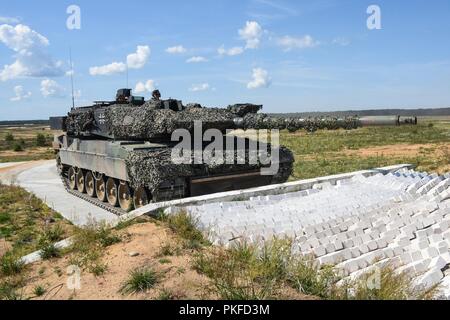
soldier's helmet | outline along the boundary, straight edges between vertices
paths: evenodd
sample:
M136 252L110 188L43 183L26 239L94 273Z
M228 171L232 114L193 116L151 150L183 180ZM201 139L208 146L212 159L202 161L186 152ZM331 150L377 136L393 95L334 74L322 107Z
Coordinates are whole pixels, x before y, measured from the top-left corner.
M154 90L152 93L153 100L154 99L159 100L161 96L161 94L159 90Z

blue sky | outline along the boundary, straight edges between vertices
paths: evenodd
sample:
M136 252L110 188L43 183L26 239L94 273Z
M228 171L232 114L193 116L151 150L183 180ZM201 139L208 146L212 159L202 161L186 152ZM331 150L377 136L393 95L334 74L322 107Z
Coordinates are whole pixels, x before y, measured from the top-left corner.
M129 86L148 98L153 87L160 89L164 98L173 97L187 102L198 102L210 106L222 106L242 102L262 103L266 112L290 112L377 108L449 107L450 100L450 0L424 1L336 0L294 1L256 0L128 1L124 2L102 1L0 1L0 120L25 119L44 119L51 115L64 115L70 108L69 46L72 50L75 72L76 105L86 105L95 100L111 100L117 88L126 87L126 67L128 63ZM381 10L382 30L369 30L366 25L368 5L377 4ZM66 28L67 8L71 3L81 8L81 30L70 30Z

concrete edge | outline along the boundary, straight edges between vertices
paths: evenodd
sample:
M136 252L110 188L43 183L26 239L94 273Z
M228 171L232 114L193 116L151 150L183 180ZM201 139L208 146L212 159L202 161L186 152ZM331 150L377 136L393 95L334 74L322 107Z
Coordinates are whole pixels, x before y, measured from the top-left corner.
M26 265L34 263L42 260L41 254L43 250L39 250L22 257L19 261ZM72 243L72 238L68 238L54 244L54 246L58 249L64 249L70 247Z
M369 170L364 170L348 173L333 175L310 179L300 180L291 182L248 189L225 192L170 201L165 202L153 203L119 217L118 223L139 217L146 214L151 215L160 210L170 207L193 205L198 205L212 202L223 201L238 201L247 200L252 197L258 196L275 195L283 193L288 193L311 189L314 185L327 182L336 185L337 181L349 179L357 175L362 175L368 177L380 173L385 174L403 169L412 169L414 165L408 164L401 164L390 166L377 168Z

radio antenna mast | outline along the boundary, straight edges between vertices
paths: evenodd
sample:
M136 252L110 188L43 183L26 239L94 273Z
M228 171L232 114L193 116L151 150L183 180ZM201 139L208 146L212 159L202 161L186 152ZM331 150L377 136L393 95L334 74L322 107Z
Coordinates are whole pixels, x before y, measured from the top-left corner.
M126 88L128 88L129 80L129 72L128 63L126 63Z
M71 82L71 86L72 104L72 108L75 108L74 95L74 89L73 72L73 67L72 58L71 47L69 47L69 55L70 63L71 71L70 69Z

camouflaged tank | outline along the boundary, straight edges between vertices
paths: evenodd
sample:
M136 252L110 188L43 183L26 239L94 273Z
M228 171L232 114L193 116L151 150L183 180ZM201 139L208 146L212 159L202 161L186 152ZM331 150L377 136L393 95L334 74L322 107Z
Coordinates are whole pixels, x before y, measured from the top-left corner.
M198 104L183 105L181 101L172 99L164 100L152 100L145 102L143 98L132 96L130 89L122 89L117 92L115 101L97 101L93 106L73 108L66 117L55 117L50 119L52 129L60 129L65 133L55 137L54 148L57 153L57 161L58 169L68 191L89 201L115 212L122 212L141 207L151 202L155 202L285 182L291 174L294 161L293 153L285 147L273 147L269 144L260 144L260 149L268 152L270 157L275 151L279 156L270 163L258 161L249 161L250 139L229 134L229 130L242 129L286 129L292 131L301 129L312 131L323 128L334 129L353 129L360 125L359 118L279 118L260 113L262 106L250 104L240 104L222 108L204 108ZM197 123L201 123L201 135L209 129L215 129L223 133L223 146L231 136L234 142L231 152L232 163L226 162L199 163L195 161L193 152L187 156L193 161L181 164L173 162L172 153L179 141L172 141L172 135L178 128L195 135ZM261 175L261 169L274 165L279 169L271 175ZM209 142L202 141L200 148L204 150L208 147ZM119 206L121 210L113 209ZM193 151L195 146L192 141Z

